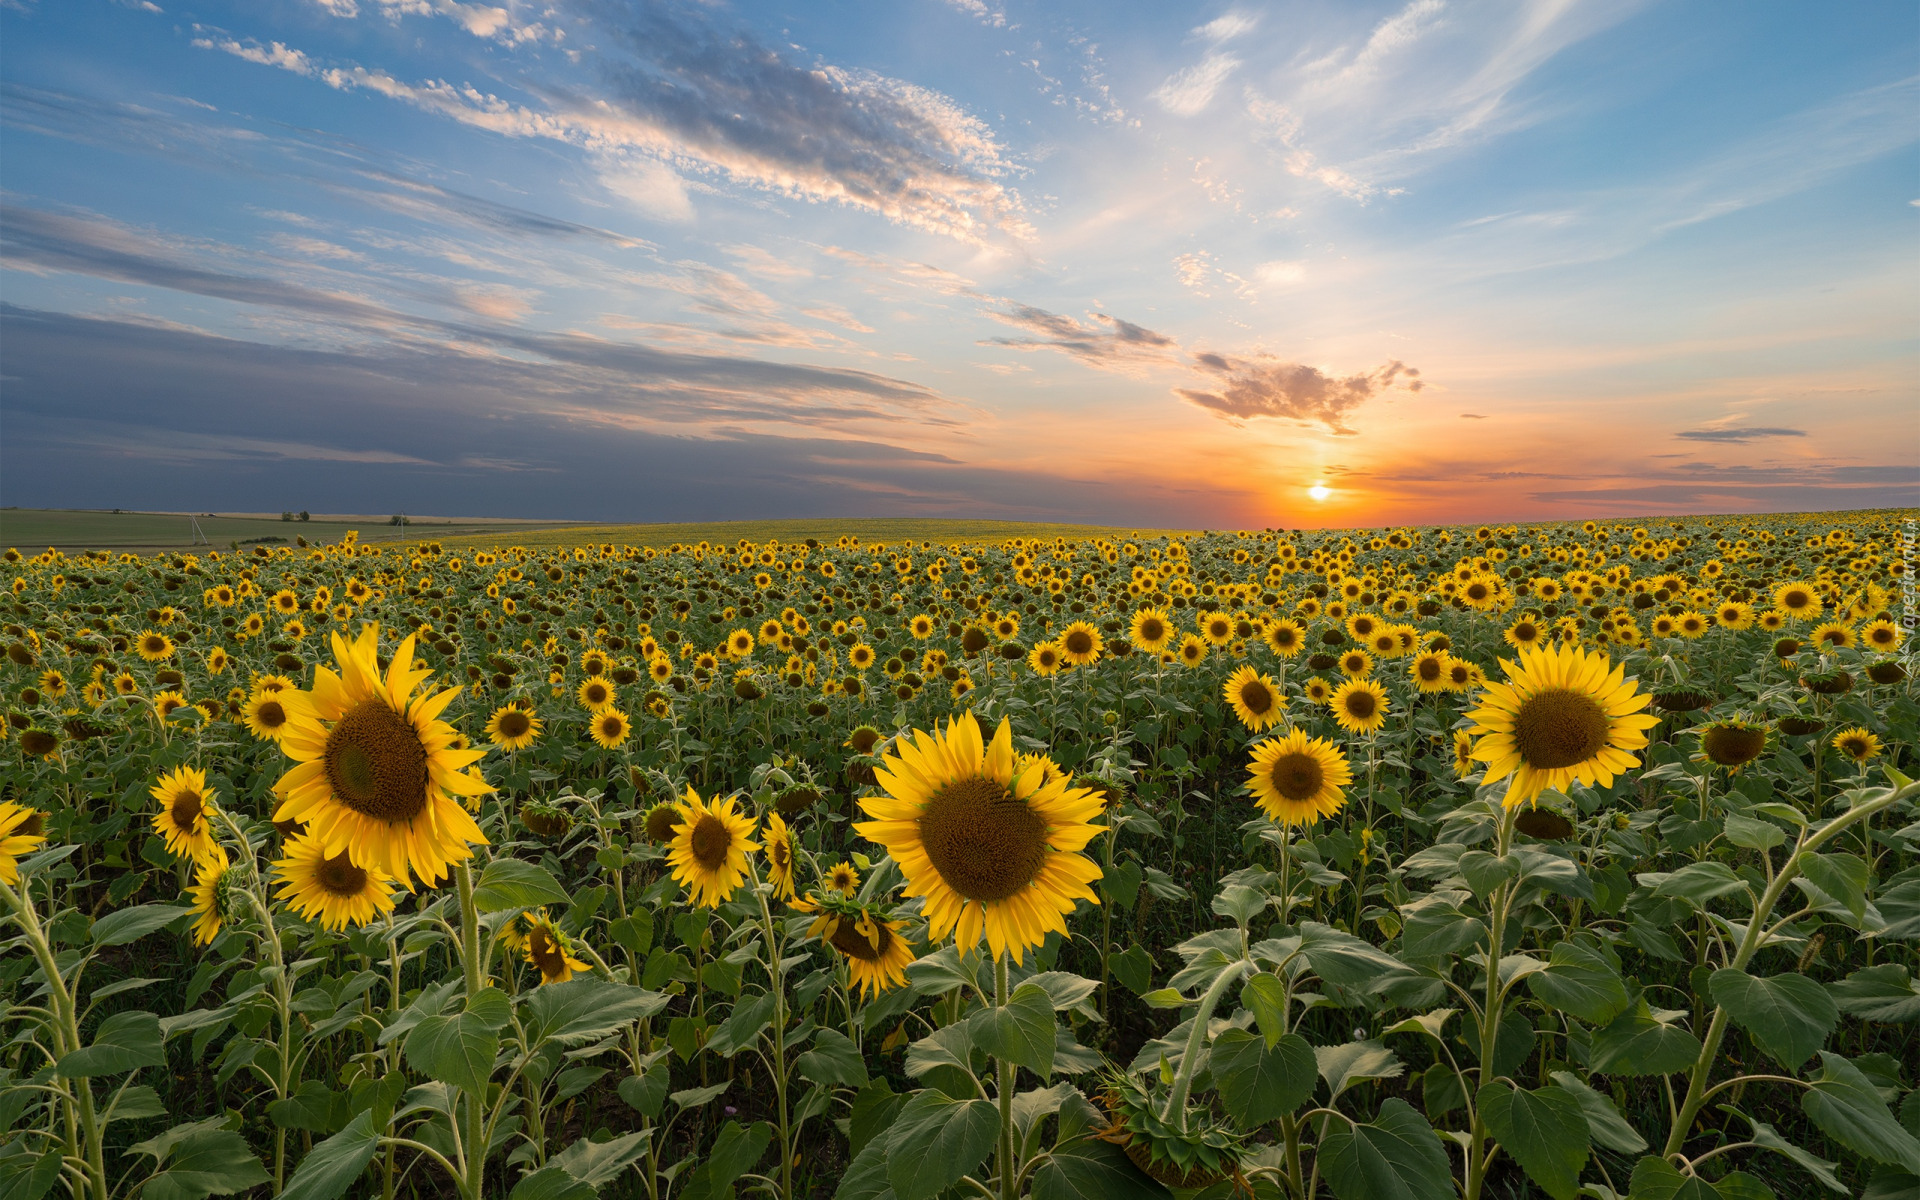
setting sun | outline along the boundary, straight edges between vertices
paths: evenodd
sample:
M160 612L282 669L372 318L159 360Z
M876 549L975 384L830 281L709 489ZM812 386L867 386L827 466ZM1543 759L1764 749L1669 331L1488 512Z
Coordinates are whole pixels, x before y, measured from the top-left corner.
M1308 489L1310 497L1317 502L1326 500L1331 495L1331 489L1322 483L1317 483Z

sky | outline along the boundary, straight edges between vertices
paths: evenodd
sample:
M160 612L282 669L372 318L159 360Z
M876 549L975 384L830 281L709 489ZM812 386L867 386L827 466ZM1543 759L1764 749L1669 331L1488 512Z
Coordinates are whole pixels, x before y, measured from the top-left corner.
M433 514L637 521L890 515L1022 518L1155 527L1288 528L1866 508L1920 503L1919 12L1911 2L1712 4L1618 0L1345 0L1219 5L1013 0L650 3L646 0L0 0L0 505Z

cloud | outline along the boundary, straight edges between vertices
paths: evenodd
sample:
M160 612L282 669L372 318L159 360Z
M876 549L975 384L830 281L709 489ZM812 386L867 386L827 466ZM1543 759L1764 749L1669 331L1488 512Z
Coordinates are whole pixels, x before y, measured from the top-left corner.
M1095 313L1091 323L1028 305L1008 302L1008 306L987 310L992 318L1031 334L1022 338L998 337L986 339L981 343L1023 349L1057 349L1090 365L1111 369L1123 369L1144 361L1170 361L1177 347L1174 339L1128 321L1102 313Z
M1741 443L1756 439L1792 437L1796 438L1807 437L1806 431L1797 429L1773 427L1747 427L1737 428L1688 430L1679 432L1675 436L1682 439L1708 442Z
M1171 76L1150 94L1166 111L1179 116L1194 116L1205 110L1212 102L1219 88L1241 64L1241 60L1229 54L1217 52L1208 55L1198 63Z
M1258 24L1259 16L1238 10L1233 10L1213 20L1192 30L1193 35L1210 42L1220 43L1252 31Z
M644 214L663 220L682 222L692 219L694 212L684 180L668 165L651 159L622 157L611 161L599 171L600 185Z
M1031 235L1020 198L1005 181L1017 168L988 125L939 92L875 73L825 64L802 64L740 29L716 27L691 10L670 12L657 2L634 8L601 0L583 0L582 9L598 26L583 66L563 83L524 82L541 108L439 79L410 84L382 71L357 65L322 67L300 51L219 37L199 37L193 44L316 79L338 90L366 90L502 136L553 139L604 154L627 153L806 202L850 205L901 224L976 244L998 235L1021 239Z
M1007 24L1007 18L1003 10L990 6L982 0L945 0L950 6L975 18L985 25L1003 29Z
M1477 420L1483 420L1488 419L1485 415L1472 413L1459 413L1460 419Z
M1205 351L1192 357L1195 367L1223 381L1211 390L1176 388L1175 393L1190 402L1236 422L1256 418L1281 418L1322 425L1333 433L1347 437L1355 432L1345 424L1348 416L1368 400L1403 378L1406 389L1417 392L1423 385L1416 370L1395 359L1374 371L1340 378L1329 376L1318 368L1261 354L1246 359Z

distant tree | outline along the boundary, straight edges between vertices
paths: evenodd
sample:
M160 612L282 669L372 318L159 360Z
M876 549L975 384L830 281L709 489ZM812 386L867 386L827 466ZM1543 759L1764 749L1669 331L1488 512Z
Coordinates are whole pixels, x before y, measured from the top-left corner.
M283 510L280 517L283 522L290 522L294 520L294 513L290 510Z
M394 514L389 521L390 526L400 527L410 525L410 520L403 514Z
M301 510L297 516L298 521L303 522L308 522L310 519L310 513L306 510Z

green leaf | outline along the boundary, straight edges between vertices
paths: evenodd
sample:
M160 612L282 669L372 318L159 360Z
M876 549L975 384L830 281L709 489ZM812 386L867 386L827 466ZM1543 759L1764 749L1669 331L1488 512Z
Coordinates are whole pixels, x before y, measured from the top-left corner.
M88 1046L69 1052L60 1059L56 1069L62 1077L71 1078L118 1074L141 1067L165 1065L165 1055L159 1021L155 1014L143 1011L129 1011L114 1014L106 1019L95 1033Z
M1712 973L1709 986L1713 1001L1727 1011L1731 1019L1751 1034L1757 1047L1790 1069L1796 1070L1823 1044L1839 1019L1838 1007L1826 989L1813 980L1798 974L1756 977L1734 968L1723 968Z
M856 1153L834 1193L834 1200L897 1200L888 1179L888 1140L882 1137L868 1143Z
M906 1097L893 1092L885 1078L875 1078L854 1097L849 1112L847 1133L850 1146L857 1155L878 1137L883 1149L886 1139L880 1136L888 1131L906 1101Z
M1856 970L1844 980L1826 985L1839 1010L1867 1021L1887 1023L1905 1023L1920 1021L1920 989L1909 976L1907 967L1897 963L1886 963Z
M1518 877L1520 870L1519 860L1511 855L1499 857L1482 850L1471 850L1461 855L1457 865L1458 870L1475 896L1483 899L1504 883Z
M550 1039L568 1045L597 1040L623 1029L628 1023L660 1013L669 1001L665 994L581 975L565 982L536 987L523 1003L533 1019L534 1040Z
M1701 908L1709 901L1719 897L1749 891L1748 885L1726 865L1713 859L1690 864L1660 880L1654 889L1655 896L1681 898Z
M654 921L650 911L642 908L625 917L616 918L608 925L608 933L612 940L637 958L644 958L652 945L654 934Z
M1322 924L1308 921L1302 923L1301 950L1319 978L1329 983L1348 988L1365 988L1386 975L1407 971L1406 966L1364 940Z
M1585 1115L1593 1142L1622 1155L1637 1155L1649 1148L1646 1140L1623 1116L1610 1098L1593 1089L1568 1071L1553 1071L1550 1075L1553 1081L1578 1101Z
M209 1122L198 1122L186 1128L164 1151L165 1169L148 1180L141 1194L156 1200L201 1200L210 1195L226 1195L269 1182L270 1177L240 1134L229 1130L208 1127ZM137 1150L155 1144L151 1141L131 1148Z
M1097 1019L1098 1011L1089 1003L1101 985L1096 981L1068 972L1058 970L1037 973L1024 982L1046 990L1055 1011L1077 1010L1087 1017Z
M908 977L918 994L925 995L944 993L963 986L977 988L977 972L980 961L975 957L961 955L955 946L949 944L934 952L918 959L906 967Z
M1073 1140L1054 1148L1049 1159L1036 1170L1032 1178L1032 1200L1170 1200L1171 1192L1137 1169L1120 1147L1102 1140L1087 1138Z
M1286 1033L1287 1004L1285 987L1277 977L1265 972L1256 972L1249 976L1243 986L1240 998L1242 1004L1252 1012L1269 1048L1274 1047Z
M672 1092L668 1098L680 1108L685 1109L703 1106L726 1091L731 1085L729 1081L717 1084Z
M305 1079L293 1094L267 1104L267 1114L276 1126L285 1129L298 1129L325 1134L331 1132L346 1121L346 1096L329 1088L322 1080Z
M1487 928L1483 922L1450 905L1425 904L1407 912L1402 934L1401 953L1410 958L1430 958L1460 954L1483 942L1487 936Z
M773 1129L766 1121L744 1128L734 1121L728 1121L723 1126L700 1166L692 1172L686 1188L681 1194L681 1200L720 1200L733 1196L733 1182L759 1162L772 1136Z
M728 1058L752 1046L762 1031L771 1025L776 1009L776 997L768 992L745 998L735 1005L732 1013L708 1041L707 1049Z
M1028 1068L1045 1081L1052 1071L1055 1042L1055 1021L1053 1004L1045 989L1030 982L1017 988L1004 1007L986 1007L976 1011L969 1019L968 1030L974 1045L992 1055Z
M0 1147L0 1194L11 1200L39 1200L49 1192L62 1175L63 1155L57 1146L35 1156L28 1148L23 1138Z
M1769 822L1738 814L1729 814L1725 822L1725 830L1728 840L1734 845L1751 849L1766 850L1782 844L1786 836L1779 827Z
M593 1200L597 1193L595 1188L576 1179L557 1166L548 1165L523 1177L512 1189L508 1200Z
M488 1023L491 1018L488 1014L463 1011L456 1015L437 1015L424 1018L406 1038L405 1059L412 1068L440 1082L459 1087L475 1095L483 1095L498 1052L498 1037Z
M794 1065L801 1077L813 1082L829 1085L843 1085L858 1088L866 1086L868 1079L863 1057L851 1039L835 1030L822 1028L814 1036L812 1049L798 1056Z
M1829 1051L1821 1051L1822 1071L1802 1097L1802 1108L1821 1130L1861 1156L1898 1167L1920 1176L1920 1140L1897 1122L1872 1083L1848 1059Z
M656 1062L643 1073L625 1078L618 1085L618 1093L625 1102L649 1118L658 1118L664 1107L670 1086L670 1071L667 1063L663 1060Z
M1805 880L1846 909L1857 923L1864 916L1866 900L1865 890L1870 873L1867 863L1857 856L1842 853L1816 854L1802 852L1798 859L1800 871Z
M960 1179L984 1161L999 1135L998 1108L987 1100L954 1100L939 1092L930 1090L916 1093L903 1108L891 1131L887 1155L887 1177L898 1200L928 1200Z
M474 900L479 911L489 913L567 903L573 898L543 867L517 859L504 858L491 861L484 869L474 888Z
M1613 1075L1662 1075L1684 1070L1693 1065L1701 1050L1699 1040L1684 1029L1655 1020L1644 1000L1593 1034L1590 1050L1592 1070Z
M1109 966L1114 978L1138 996L1151 990L1153 963L1150 953L1143 947L1135 945L1123 952L1110 957Z
M169 1111L152 1087L138 1085L125 1088L119 1092L102 1119L102 1125L117 1121L141 1120L167 1115Z
M1313 1093L1319 1073L1313 1048L1297 1034L1285 1034L1271 1050L1263 1038L1232 1028L1213 1039L1210 1069L1227 1112L1240 1128L1251 1131L1299 1108Z
M1581 1103L1573 1093L1554 1087L1530 1091L1495 1082L1478 1089L1477 1098L1478 1113L1496 1140L1524 1171L1555 1200L1575 1200L1579 1191L1579 1176L1589 1155L1590 1131Z
M1527 986L1536 998L1549 1006L1571 1014L1591 1024L1602 1025L1617 1017L1631 1002L1624 983L1604 952L1587 940L1560 941L1554 945L1546 968L1527 977Z
M91 939L97 946L116 946L129 943L167 926L184 916L188 910L180 906L164 904L144 904L114 911L94 922L91 931Z
M1663 1158L1649 1156L1639 1159L1632 1173L1629 1186L1629 1200L1720 1200L1719 1195L1711 1183L1696 1176L1685 1176Z
M372 1110L360 1112L343 1130L314 1146L299 1163L280 1200L337 1200L355 1183L372 1159L377 1149L380 1135L374 1128Z
M1266 893L1242 884L1231 884L1221 889L1212 902L1211 909L1216 914L1233 919L1238 926L1244 929L1253 916L1265 909L1268 899Z
M603 1142L596 1142L582 1137L549 1160L550 1165L560 1168L573 1178L597 1189L617 1178L647 1152L652 1131L643 1130L624 1134Z
M1405 1067L1395 1054L1377 1040L1366 1040L1328 1047L1315 1047L1317 1073L1327 1080L1331 1095L1336 1096L1357 1082L1374 1079L1396 1078L1404 1074Z
M1451 1200L1455 1196L1446 1153L1431 1126L1406 1102L1396 1097L1385 1100L1374 1123L1351 1125L1337 1118L1330 1120L1318 1154L1333 1195L1342 1200Z
M1770 1125L1742 1115L1753 1128L1751 1140L1758 1146L1778 1152L1810 1173L1824 1186L1844 1195L1851 1191L1838 1177L1834 1170L1839 1164L1824 1160L1787 1140Z

